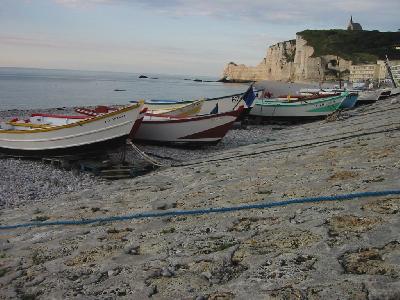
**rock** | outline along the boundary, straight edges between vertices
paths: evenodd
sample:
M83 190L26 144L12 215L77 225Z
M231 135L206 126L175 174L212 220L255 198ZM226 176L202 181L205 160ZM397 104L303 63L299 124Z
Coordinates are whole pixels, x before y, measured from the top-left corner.
M152 297L154 295L158 293L157 286L155 285L151 285L148 289L147 295L148 297Z
M171 268L165 267L163 268L162 269L160 275L164 277L171 277L175 275L174 271Z
M325 62L338 59L332 55L325 55L321 57L313 57L314 48L308 45L306 40L299 35L297 35L295 40L284 41L271 46L267 50L266 55L258 65L254 67L250 67L243 64L228 63L223 72L223 78L229 78L229 82L246 81L274 80L275 81L311 81L320 82L320 74L323 74L327 68ZM345 70L350 68L351 61L349 61L339 58L340 69Z
M156 202L152 204L152 208L155 210L163 210L172 209L177 207L177 202L156 201Z
M206 272L202 272L201 275L202 276L206 278L208 280L210 280L212 278L212 274L208 271L204 271Z
M132 244L134 245L130 245L125 248L125 253L131 255L139 255L140 253L140 245Z

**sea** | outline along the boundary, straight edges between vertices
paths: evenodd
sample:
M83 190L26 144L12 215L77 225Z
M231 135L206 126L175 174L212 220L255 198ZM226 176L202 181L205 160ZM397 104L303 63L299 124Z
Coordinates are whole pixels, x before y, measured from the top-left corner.
M169 99L190 100L204 98L209 98L245 92L248 85L215 82L218 78L202 76L128 73L103 71L88 71L18 68L10 68L0 67L0 110L55 108L66 107L120 104L127 104L130 100L151 99ZM139 78L140 74L149 78ZM196 79L202 80L202 82L194 81Z

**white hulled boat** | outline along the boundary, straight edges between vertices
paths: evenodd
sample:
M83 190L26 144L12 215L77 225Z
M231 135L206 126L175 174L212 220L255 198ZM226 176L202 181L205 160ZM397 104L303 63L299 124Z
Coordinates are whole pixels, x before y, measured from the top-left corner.
M217 144L226 134L243 110L245 108L241 106L232 111L216 114L212 114L180 118L166 115L165 116L150 114L146 114L142 123L134 139L149 143L174 144L182 144L186 145L199 144Z
M117 147L125 142L126 138L134 136L142 120L138 119L139 114L143 107L143 103L138 103L108 113L100 114L96 116L69 116L42 114L34 114L27 120L19 120L15 119L9 122L4 122L0 124L0 152L16 156L57 156L82 154L92 152L96 152L111 148Z

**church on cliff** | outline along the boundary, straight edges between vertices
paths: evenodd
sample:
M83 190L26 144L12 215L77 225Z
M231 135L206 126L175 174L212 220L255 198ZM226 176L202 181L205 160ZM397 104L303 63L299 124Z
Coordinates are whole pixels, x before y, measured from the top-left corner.
M347 30L352 31L361 31L363 30L361 25L358 23L354 23L352 19L352 15L351 18L347 27Z

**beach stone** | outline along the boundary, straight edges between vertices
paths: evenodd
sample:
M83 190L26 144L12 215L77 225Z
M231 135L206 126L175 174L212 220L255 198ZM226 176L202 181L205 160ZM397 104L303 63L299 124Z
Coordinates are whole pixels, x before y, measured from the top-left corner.
M208 271L204 272L203 271L200 275L204 277L208 280L210 280L212 278L212 274Z
M132 244L134 245L130 245L125 248L125 253L131 255L139 255L140 253L140 245L136 244Z
M175 275L174 271L171 268L165 267L163 268L162 269L160 275L164 277L171 277Z
M152 208L155 210L165 210L172 209L177 207L177 202L173 201L169 202L165 201L161 201L155 200L157 201L152 204Z

